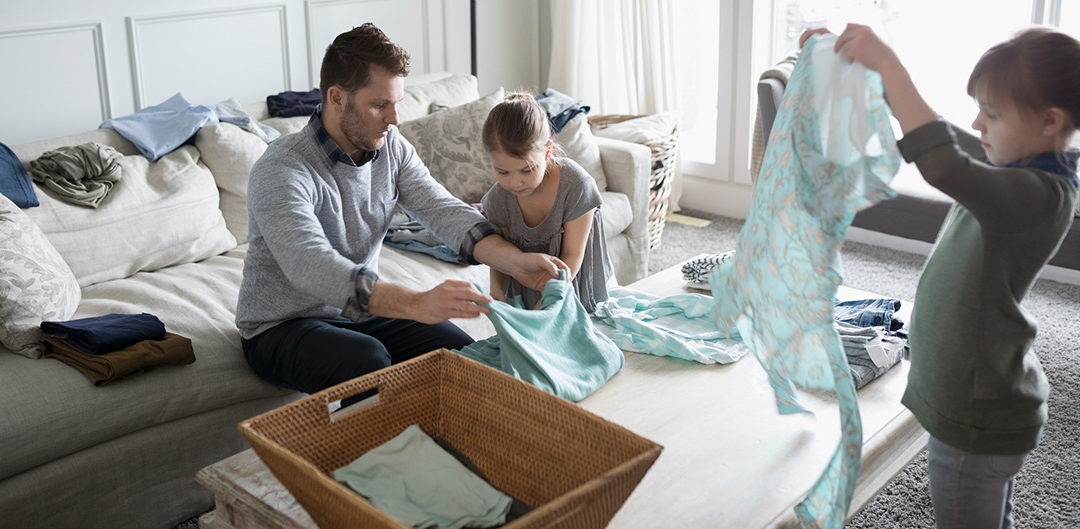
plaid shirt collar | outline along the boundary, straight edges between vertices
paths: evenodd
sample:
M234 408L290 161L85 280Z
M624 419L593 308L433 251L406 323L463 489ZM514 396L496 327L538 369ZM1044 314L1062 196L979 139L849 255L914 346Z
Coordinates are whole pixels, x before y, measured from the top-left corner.
M322 107L320 103L311 116L309 122L308 126L313 128L317 140L329 159L333 162L338 162L357 167L361 166L365 163L376 160L380 152L377 150L364 152L359 164L358 164L336 144L322 124L320 119Z

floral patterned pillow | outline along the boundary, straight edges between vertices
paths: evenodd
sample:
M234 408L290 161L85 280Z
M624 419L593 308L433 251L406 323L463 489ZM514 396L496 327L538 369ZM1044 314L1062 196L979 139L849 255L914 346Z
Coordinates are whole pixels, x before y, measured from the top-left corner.
M415 148L419 157L429 169L434 179L443 185L454 196L467 203L478 203L486 192L497 182L489 157L482 144L481 131L489 111L504 98L504 90L500 87L495 92L467 104L445 109L398 125L399 131Z
M0 342L13 352L35 359L41 357L40 341L41 337L40 325L43 320L69 320L75 312L81 300L81 293L78 282L69 267L36 224L6 197L0 196Z

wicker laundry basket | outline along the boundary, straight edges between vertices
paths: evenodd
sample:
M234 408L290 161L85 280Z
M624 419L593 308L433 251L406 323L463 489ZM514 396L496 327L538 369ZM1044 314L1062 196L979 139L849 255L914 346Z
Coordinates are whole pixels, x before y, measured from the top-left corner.
M674 179L677 166L678 140L678 126L668 135L661 140L644 144L651 149L651 168L649 182L650 195L648 224L649 246L650 250L659 246L667 215L672 183ZM630 115L610 114L589 117L589 123L594 130L601 130L611 125L632 119L645 117L641 115Z
M531 512L503 526L507 529L534 528L601 528L606 526L659 455L662 447L553 395L442 348L422 356L352 380L242 422L238 427L261 459L321 528L406 528L401 523L372 506L366 499L332 478L329 473L395 436L411 424L417 424L429 435L441 437L469 458L496 488L534 507ZM328 414L328 403L373 389L379 391L377 401L358 410Z

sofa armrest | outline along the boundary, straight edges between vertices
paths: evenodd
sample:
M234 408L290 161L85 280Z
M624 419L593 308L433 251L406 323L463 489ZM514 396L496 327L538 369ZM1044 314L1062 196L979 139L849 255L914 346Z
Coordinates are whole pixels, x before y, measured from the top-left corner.
M595 140L599 146L601 162L606 178L608 191L623 193L629 198L632 214L631 225L625 231L633 263L625 263L633 268L631 273L619 275L641 278L647 274L648 245L649 183L651 152L647 146L614 139L596 136Z

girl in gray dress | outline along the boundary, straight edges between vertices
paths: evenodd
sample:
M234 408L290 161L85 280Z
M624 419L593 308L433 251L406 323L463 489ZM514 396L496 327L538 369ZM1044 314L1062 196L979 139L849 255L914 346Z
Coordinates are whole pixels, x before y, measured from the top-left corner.
M612 276L612 266L606 252L602 221L599 211L603 201L594 179L574 160L553 155L555 146L547 113L531 95L526 93L511 93L489 113L482 131L483 143L490 156L498 181L482 199L484 211L490 222L502 230L504 238L525 252L539 252L558 257L569 266L576 293L584 308L591 313L598 303L607 299L606 281ZM513 303L516 296L521 307L537 308L541 299L541 293L525 287L509 276L491 269L491 297Z

